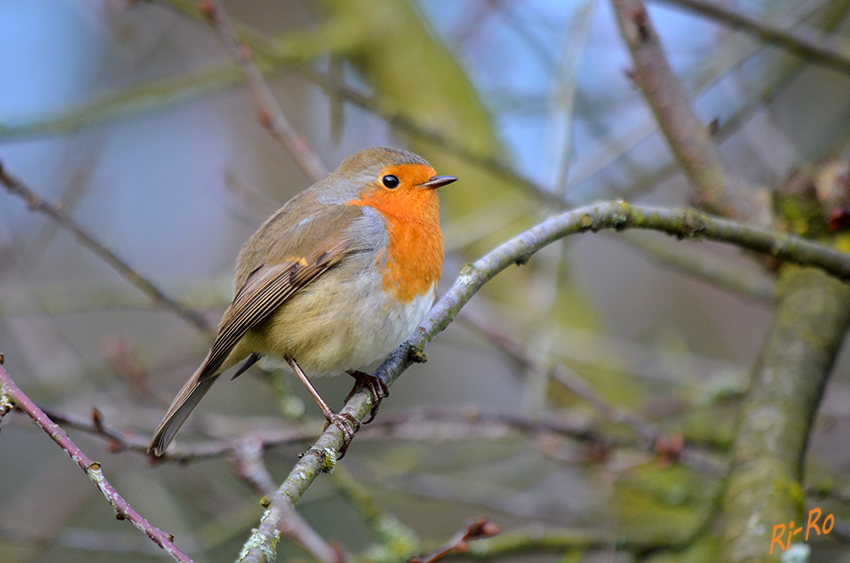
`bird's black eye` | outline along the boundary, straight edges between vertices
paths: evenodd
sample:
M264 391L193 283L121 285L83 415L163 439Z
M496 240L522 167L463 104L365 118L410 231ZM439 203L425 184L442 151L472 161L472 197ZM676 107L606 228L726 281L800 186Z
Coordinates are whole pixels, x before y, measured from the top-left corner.
M400 182L398 178L394 175L386 175L382 177L382 182L385 187L389 189L393 189L397 187Z

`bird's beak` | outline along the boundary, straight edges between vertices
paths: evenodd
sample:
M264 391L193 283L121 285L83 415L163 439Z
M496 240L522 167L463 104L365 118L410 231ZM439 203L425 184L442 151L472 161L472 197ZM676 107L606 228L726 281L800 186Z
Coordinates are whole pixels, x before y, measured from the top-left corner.
M435 176L431 178L427 181L418 186L428 189L435 189L457 181L458 179L457 177L444 175L442 176Z

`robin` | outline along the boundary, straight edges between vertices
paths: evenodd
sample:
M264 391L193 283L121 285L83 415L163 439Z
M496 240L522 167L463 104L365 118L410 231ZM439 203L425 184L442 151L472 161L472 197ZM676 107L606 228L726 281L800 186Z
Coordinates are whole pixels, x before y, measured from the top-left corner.
M346 158L334 172L291 199L256 231L241 250L237 261L234 299L223 314L216 339L203 362L177 395L150 442L148 451L161 456L191 412L221 373L243 362L233 379L263 357L281 361L295 372L316 400L328 423L342 428L346 447L360 425L358 420L331 410L307 378L346 372L357 379L352 394L365 384L373 394L373 412L388 391L383 381L360 371L389 355L418 326L432 306L443 264L443 246L436 189L458 180L454 176L439 176L426 160L411 152L389 148L370 148Z

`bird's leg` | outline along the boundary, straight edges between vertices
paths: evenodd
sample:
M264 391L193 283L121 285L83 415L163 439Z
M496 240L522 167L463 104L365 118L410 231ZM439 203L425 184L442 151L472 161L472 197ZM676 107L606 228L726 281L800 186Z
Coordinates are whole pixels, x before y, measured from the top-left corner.
M338 459L342 458L347 450L349 445L360 426L360 422L352 416L346 413L339 414L332 410L323 399L300 367L293 358L286 358L287 362L294 371L313 397L322 411L326 421L325 430L331 424L335 425L343 432L344 440L343 446L340 450Z
M379 407L381 400L389 395L389 390L385 382L380 378L363 372L358 370L348 370L347 373L355 378L355 384L351 391L345 399L346 403L360 388L367 387L371 393L373 405L369 417L363 424L368 424L374 419Z

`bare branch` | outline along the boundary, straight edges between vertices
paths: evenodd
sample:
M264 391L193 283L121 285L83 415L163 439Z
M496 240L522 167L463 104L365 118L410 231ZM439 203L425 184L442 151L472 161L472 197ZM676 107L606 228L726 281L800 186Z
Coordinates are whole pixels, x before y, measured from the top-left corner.
M555 416L529 418L505 413L487 412L466 408L432 408L428 409L413 409L385 415L366 426L358 433L359 439L373 440L400 439L415 441L432 439L437 434L443 439L469 440L474 439L497 439L517 431L527 433L554 433L579 441L617 446L632 446L634 442L617 439L607 439L594 431L588 424L575 422ZM271 494L260 473L245 475L246 469L242 464L252 464L252 460L244 457L246 443L251 448L259 445L262 451L283 446L301 444L316 436L318 425L294 426L290 424L284 428L265 431L254 431L233 440L223 440L192 446L176 444L155 461L159 463L169 462L182 464L235 455L236 474L261 494ZM108 450L113 453L131 451L146 456L149 438L128 430L118 430L109 426L96 409L89 418L51 410L44 410L48 417L58 424L81 431L106 440ZM249 472L258 471L257 467L248 467ZM4 411L0 403L0 418Z
M261 495L272 494L277 487L263 461L264 443L255 433L235 442L230 449L230 459L233 472L256 492Z
M117 491L104 476L100 463L91 460L75 445L64 431L56 424L25 394L17 386L0 364L0 416L6 412L10 404L14 404L31 418L71 457L93 482L111 505L118 520L128 519L135 527L145 534L176 561L184 563L192 563L192 559L174 545L172 536L155 527L137 512Z

